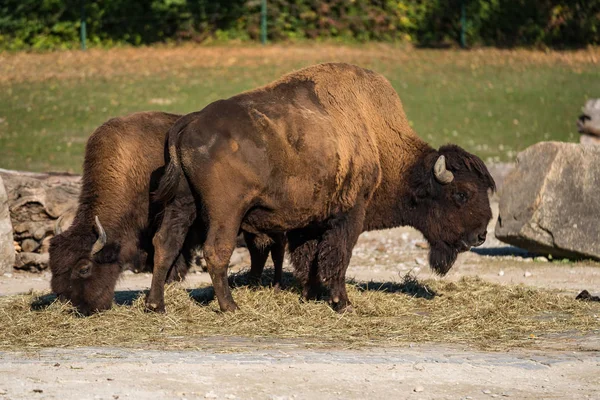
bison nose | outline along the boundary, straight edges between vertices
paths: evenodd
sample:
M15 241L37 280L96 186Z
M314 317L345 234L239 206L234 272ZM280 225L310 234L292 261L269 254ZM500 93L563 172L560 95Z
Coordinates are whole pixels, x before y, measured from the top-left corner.
M477 238L478 240L478 241L475 245L475 247L482 245L485 242L487 234L487 231L482 232L484 233L479 234Z

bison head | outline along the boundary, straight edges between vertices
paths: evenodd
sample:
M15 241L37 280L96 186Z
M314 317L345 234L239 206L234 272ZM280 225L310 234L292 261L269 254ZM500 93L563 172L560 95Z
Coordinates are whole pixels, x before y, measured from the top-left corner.
M70 301L83 315L88 315L94 312L109 309L112 305L115 284L120 272L120 267L117 261L119 250L118 246L114 244L107 244L107 235L96 215L93 228L88 224L81 224L76 220L73 225L65 232L57 231L57 235L51 241L49 252L50 256L49 265L52 273L51 286L53 291L62 300Z
M464 252L475 246L483 244L486 238L488 224L492 216L488 194L489 189L495 190L495 183L482 160L455 145L448 145L424 155L412 173L410 178L411 198L412 225L421 231L430 244L430 265L438 274L445 275L452 266L459 252Z

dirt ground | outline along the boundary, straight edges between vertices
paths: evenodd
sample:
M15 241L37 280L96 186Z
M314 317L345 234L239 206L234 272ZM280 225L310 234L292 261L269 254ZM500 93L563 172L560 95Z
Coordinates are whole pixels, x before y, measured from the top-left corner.
M533 349L517 349L506 352L483 352L467 347L453 347L442 344L407 344L401 347L390 347L380 342L363 349L325 348L313 349L310 344L292 341L260 341L226 338L199 339L198 350L172 351L108 348L47 349L39 351L0 352L0 399L56 398L61 399L187 398L226 399L384 399L392 398L423 399L482 399L507 397L523 399L600 398L600 335L592 334L583 338L565 335L548 339ZM447 277L438 279L456 280L463 276L476 275L486 280L506 284L518 284L557 289L574 296L585 288L595 295L600 291L600 264L591 262L566 263L536 258L494 239L492 221L488 240L484 246L462 255ZM362 234L355 251L347 276L360 281L399 281L408 271L420 278L434 278L427 265L427 252L420 234L412 229L400 229ZM48 290L49 273L35 275L15 272L0 277L0 295ZM126 273L119 283L117 290L135 290L149 287L151 275ZM184 286L193 287L210 280L207 274L197 271L190 275ZM237 253L236 270L247 267L248 255L242 250ZM223 342L227 342L228 353L218 352Z

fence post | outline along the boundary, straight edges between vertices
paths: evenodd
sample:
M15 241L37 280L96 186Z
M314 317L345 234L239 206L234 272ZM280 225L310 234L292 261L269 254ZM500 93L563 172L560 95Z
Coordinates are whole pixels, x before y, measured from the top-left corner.
M85 0L81 0L81 25L80 30L81 44L81 48L82 50L86 50L86 25L85 4Z
M261 0L261 42L263 45L266 44L267 38L267 0Z
M460 36L460 44L463 49L466 48L466 4L467 0L461 0L461 14L460 23L461 27Z

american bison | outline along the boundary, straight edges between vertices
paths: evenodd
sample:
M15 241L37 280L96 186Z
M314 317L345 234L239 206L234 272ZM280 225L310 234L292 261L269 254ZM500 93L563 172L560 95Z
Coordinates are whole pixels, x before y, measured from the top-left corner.
M483 243L491 216L488 194L495 184L484 163L477 157L454 145L434 149L416 135L410 127L399 98L389 82L382 75L352 65L331 63L312 66L287 75L268 85L211 104L178 120L168 133L169 162L156 194L165 205L163 222L153 239L155 269L151 289L146 300L148 309L163 310L164 281L170 267L181 248L189 228L196 219L201 228L204 255L220 307L224 311L237 309L227 282L227 264L239 230L253 234L287 234L289 252L306 297L312 297L321 281L329 287L332 306L340 312L350 306L345 287L345 273L356 241L361 232L410 225L421 231L430 244L430 265L438 274L445 274L455 262L458 253Z
M162 205L152 202L150 194L157 186L164 169L166 133L181 115L156 112L142 112L119 118L111 119L95 130L89 139L86 148L81 192L78 206L72 225L51 240L49 265L52 273L51 288L61 299L69 300L85 315L110 308L112 304L116 282L124 265L130 263L138 269L144 269L147 257L152 271L152 240ZM255 280L260 278L268 253L272 248L276 272L280 279L283 260L282 243L270 240L263 235L259 237L246 237L252 257L252 276ZM183 251L170 270L167 281L178 280L184 277L188 268L188 251ZM185 247L189 250L194 244L193 231Z

